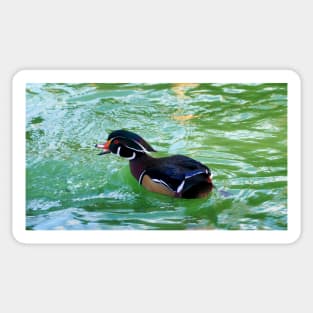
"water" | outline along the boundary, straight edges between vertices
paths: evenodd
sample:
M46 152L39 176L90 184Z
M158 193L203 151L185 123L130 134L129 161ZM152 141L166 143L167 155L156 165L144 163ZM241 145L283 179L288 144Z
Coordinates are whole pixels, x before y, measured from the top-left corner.
M26 92L27 100L26 155L26 228L30 230L111 230L134 229L181 230L188 229L269 230L287 230L287 84L160 84L156 85L134 84L28 84ZM105 142L109 132L123 128L141 134L158 152L153 156L164 156L172 154L185 154L209 166L214 175L215 190L208 198L191 200L171 198L144 190L131 175L127 161L114 155L98 156L93 144Z

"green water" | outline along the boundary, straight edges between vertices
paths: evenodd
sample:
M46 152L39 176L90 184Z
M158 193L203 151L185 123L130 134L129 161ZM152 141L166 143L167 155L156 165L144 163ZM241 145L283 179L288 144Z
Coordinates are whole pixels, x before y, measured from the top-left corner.
M27 84L26 169L26 228L30 230L90 230L155 229L160 230L209 229L246 230L287 230L287 84L194 84L186 85L164 84L153 85L145 84ZM98 156L93 144L105 142L109 132L123 128L138 133L158 151L154 156L164 156L172 154L184 154L200 161L208 166L214 175L213 180L216 188L209 198L192 200L172 198L144 190L131 175L127 161L113 154Z

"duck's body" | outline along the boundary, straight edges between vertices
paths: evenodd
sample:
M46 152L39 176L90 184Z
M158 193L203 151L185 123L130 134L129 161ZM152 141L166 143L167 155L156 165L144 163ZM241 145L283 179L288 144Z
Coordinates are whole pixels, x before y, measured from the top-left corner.
M138 182L144 186L147 190L174 197L189 198L198 198L207 196L211 191L213 187L211 172L209 168L201 163L191 158L181 155L177 155L160 158L155 158L146 153L149 151L155 151L152 147L139 136L128 131L120 130L110 134L107 143L103 145L96 145L96 147L105 149L101 154L112 152L129 160L131 172Z
M148 155L145 155L130 161L130 168L133 175L137 180L141 184L147 189L151 191L176 197L190 198L194 198L206 196L212 190L212 183L210 177L210 172L208 168L200 163L188 157L181 155L177 155L161 158L154 158Z

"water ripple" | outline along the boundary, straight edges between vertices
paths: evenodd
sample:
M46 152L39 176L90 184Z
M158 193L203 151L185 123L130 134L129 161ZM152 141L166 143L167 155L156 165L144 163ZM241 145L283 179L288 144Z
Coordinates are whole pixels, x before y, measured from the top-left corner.
M241 229L245 230L266 229L287 229L287 86L283 84L155 84L92 84L27 84L27 115L26 138L27 149L26 224L27 229L75 230L114 229ZM157 157L172 154L183 154L194 158L208 165L213 172L216 189L208 199L184 200L171 198L151 193L141 188L131 175L127 163L113 155L98 156L92 145L97 142L104 142L111 131L124 128L137 132L158 150Z

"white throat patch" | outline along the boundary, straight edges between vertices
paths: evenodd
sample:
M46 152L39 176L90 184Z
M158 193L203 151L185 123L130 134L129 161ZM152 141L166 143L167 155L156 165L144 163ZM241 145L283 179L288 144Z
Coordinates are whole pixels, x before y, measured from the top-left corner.
M131 157L126 157L127 160L131 160L135 159L136 155L136 154L134 151L133 154Z

